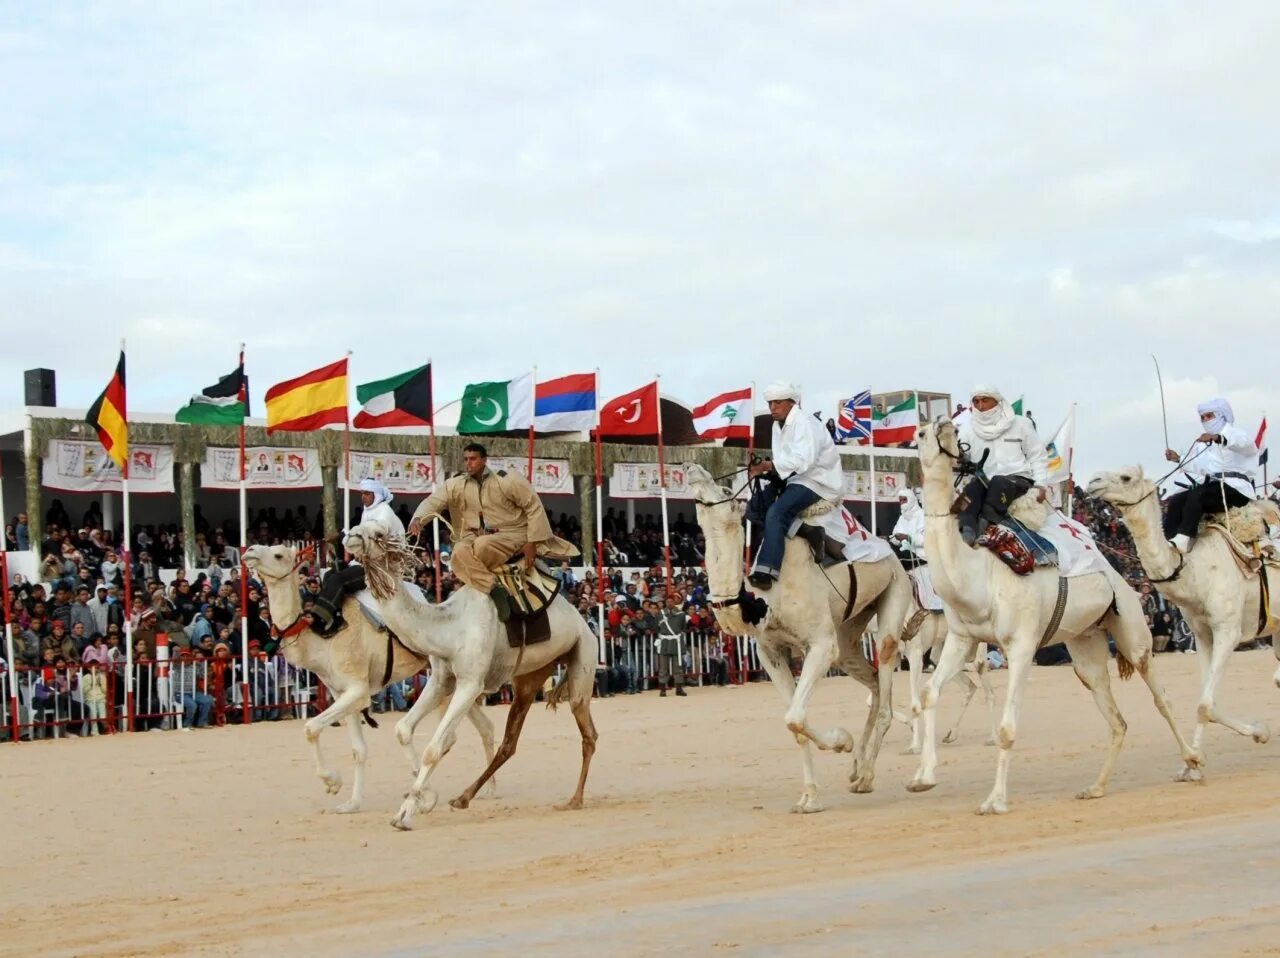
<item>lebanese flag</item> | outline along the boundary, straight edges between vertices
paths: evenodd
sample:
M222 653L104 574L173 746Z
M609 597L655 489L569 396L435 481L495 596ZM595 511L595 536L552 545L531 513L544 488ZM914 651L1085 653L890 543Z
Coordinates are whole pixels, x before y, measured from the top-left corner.
M602 406L600 411L599 432L600 436L641 436L656 435L659 430L659 406L658 385L656 381L615 398Z
M750 413L752 397L751 388L721 394L691 410L694 428L701 439L750 439L752 425Z

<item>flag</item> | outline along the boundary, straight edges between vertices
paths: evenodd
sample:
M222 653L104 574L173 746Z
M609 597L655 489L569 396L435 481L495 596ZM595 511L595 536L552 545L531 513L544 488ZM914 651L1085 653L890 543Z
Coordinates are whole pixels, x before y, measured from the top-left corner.
M1011 408L1014 415L1021 416L1025 415L1024 410L1024 396L1020 396L1011 403Z
M101 444L123 474L127 476L128 439L126 389L126 367L125 354L122 349L112 379L90 407L85 421L96 429Z
M855 441L859 444L866 444L872 440L872 404L870 391L866 390L841 402L836 424L836 440L840 442Z
M534 417L534 427L536 432L546 432L588 430L595 426L597 401L595 373L586 373L567 376L540 383L535 386Z
M1259 452L1258 465L1261 466L1268 464L1268 449L1266 444L1267 422L1265 415L1264 415L1255 439L1255 445Z
M694 429L701 439L750 439L752 426L751 418L752 390L748 388L719 395L691 410Z
M1049 485L1066 481L1070 474L1074 443L1075 417L1075 406L1071 411L1050 441L1046 445L1048 457L1047 468Z
M600 412L600 436L639 436L656 435L659 430L659 399L656 381L618 397L603 405Z
M431 365L427 364L408 371L379 381L357 385L356 397L362 408L353 419L352 425L357 428L373 429L400 426L428 426L432 424L433 410Z
M528 429L533 424L534 404L534 383L531 373L508 381L473 383L466 386L461 401L461 410L457 427L458 434L479 434Z
M224 426L240 426L248 414L248 385L242 364L232 372L220 378L217 383L204 389L200 394L193 395L190 402L175 413L175 421L190 424Z
M286 431L312 431L331 424L345 425L347 421L347 360L345 359L273 386L266 393L267 432Z
M916 394L912 393L907 399L883 413L873 411L873 437L874 445L880 446L913 441L919 425Z

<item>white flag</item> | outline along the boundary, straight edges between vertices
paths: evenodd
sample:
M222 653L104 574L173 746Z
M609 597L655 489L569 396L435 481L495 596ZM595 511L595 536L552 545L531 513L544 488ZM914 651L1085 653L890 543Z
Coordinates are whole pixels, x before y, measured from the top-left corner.
M1048 481L1051 485L1066 481L1070 475L1074 446L1075 418L1075 404L1053 437L1046 445L1048 456Z

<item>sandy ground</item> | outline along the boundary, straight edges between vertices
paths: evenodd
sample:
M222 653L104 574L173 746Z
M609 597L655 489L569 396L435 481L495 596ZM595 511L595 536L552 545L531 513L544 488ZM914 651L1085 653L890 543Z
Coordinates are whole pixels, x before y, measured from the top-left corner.
M1116 685L1131 732L1108 798L1086 803L1070 796L1092 780L1102 756L1105 726L1068 667L1035 669L1026 699L1011 778L1011 814L997 818L972 814L990 787L996 752L983 745L985 714L975 699L958 745L942 748L939 788L921 796L903 790L914 767L902 726L889 732L873 795L847 792L848 757L818 755L826 812L803 817L787 813L800 790L798 753L780 721L782 708L769 685L691 691L689 698L620 697L595 704L601 742L582 812L557 812L551 807L571 792L580 752L571 716L534 711L520 752L500 775L497 795L459 813L444 803L480 769L480 745L468 726L439 773L442 803L409 834L388 827L408 778L389 723L371 732L367 811L340 817L311 771L299 723L0 746L0 816L5 833L0 953L30 955L610 955L1229 954L1280 954L1280 741L1262 747L1217 727L1208 732L1208 784L1175 784L1176 752L1140 681ZM1280 725L1280 693L1271 682L1276 660L1267 651L1236 654L1223 695L1234 713ZM859 729L866 699L849 679L829 679L815 693L814 719ZM1188 733L1194 713L1198 665L1194 656L1163 655L1156 662ZM347 771L345 731L326 735L332 761ZM953 718L958 705L954 687L943 697L941 720Z

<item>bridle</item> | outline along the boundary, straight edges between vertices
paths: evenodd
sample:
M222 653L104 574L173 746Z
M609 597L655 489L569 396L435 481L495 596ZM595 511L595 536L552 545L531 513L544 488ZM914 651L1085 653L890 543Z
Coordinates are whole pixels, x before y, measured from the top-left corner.
M306 614L301 611L292 623L283 629L278 628L273 622L271 628L271 634L273 638L280 640L280 648L297 641L297 637L310 626L310 621L305 618ZM283 575L277 576L269 574L259 566L253 571L265 581L279 582L291 577L309 561L314 555L314 546L309 546L299 550L295 562L288 572ZM247 610L241 610L244 615Z

